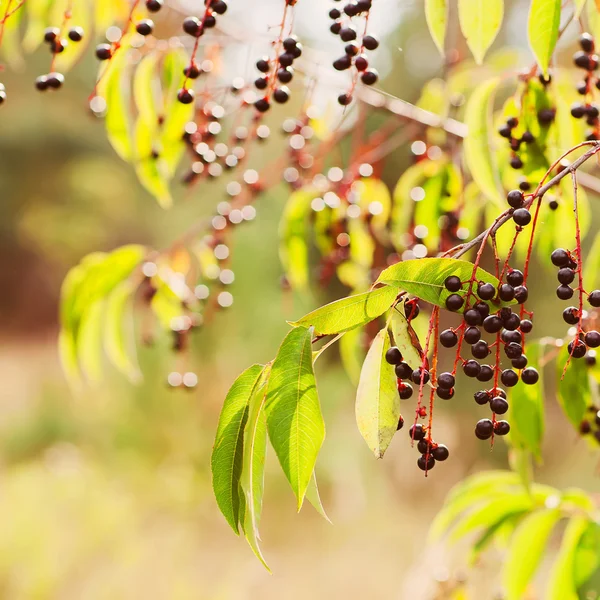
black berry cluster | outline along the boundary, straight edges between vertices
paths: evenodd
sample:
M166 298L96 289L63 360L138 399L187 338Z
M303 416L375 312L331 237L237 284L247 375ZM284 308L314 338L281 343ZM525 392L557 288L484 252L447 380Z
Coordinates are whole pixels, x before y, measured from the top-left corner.
M584 33L580 36L579 43L581 49L574 54L573 59L575 66L583 70L585 74L582 81L577 84L577 89L578 93L585 97L585 102L577 102L572 105L571 110L571 115L577 119L585 118L587 123L591 128L586 135L586 139L590 141L599 139L600 127L599 117L600 113L598 106L592 102L594 86L600 90L600 81L595 75L599 62L598 56L595 52L595 45L594 38L588 33Z
M332 66L339 71L343 71L354 68L354 78L352 90L355 86L358 78L366 85L374 85L378 80L379 76L377 71L369 66L369 59L365 52L375 50L379 45L377 38L372 35L364 33L360 37L352 19L356 17L367 18L372 6L372 0L349 0L341 9L335 8L330 10L329 15L333 22L330 27L330 31L345 43L345 54L334 61ZM352 102L352 91L338 95L338 103L345 106Z
M214 28L217 23L217 16L225 14L228 8L227 3L223 0L205 0L205 7L203 16L199 18L195 16L189 16L185 18L182 24L183 31L195 39L194 48L191 56L190 63L184 70L184 74L186 78L182 88L178 92L177 97L179 101L184 104L190 104L194 102L195 96L194 90L188 86L188 80L197 78L202 73L195 62L195 54L198 46L199 38L205 34L206 30Z
M593 436L596 442L600 444L600 411L598 406L592 405L586 409L590 416L583 419L579 428L581 434L585 436Z
M516 117L509 117L504 124L499 128L498 133L503 137L507 139L511 152L510 164L513 169L521 169L523 166L523 160L518 154L522 144L531 144L536 140L530 131L524 131L518 136L515 135L515 131L518 127L520 120ZM520 185L522 191L527 191L530 185L525 179Z
M256 109L260 112L266 112L270 107L271 98L278 103L286 103L290 96L290 90L285 84L290 83L294 76L293 62L302 55L302 46L295 35L290 35L281 42L279 49L279 55L271 60L267 55L257 61L256 68L262 74L254 82L254 86L261 91L265 91L264 95L255 102Z

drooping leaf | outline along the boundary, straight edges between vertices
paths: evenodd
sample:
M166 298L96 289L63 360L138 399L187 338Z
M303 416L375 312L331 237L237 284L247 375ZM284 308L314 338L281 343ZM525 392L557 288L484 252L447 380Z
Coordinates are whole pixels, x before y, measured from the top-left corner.
M358 385L361 368L363 362L366 354L362 346L363 330L357 327L345 333L340 340L339 345L340 356L344 369L353 385Z
M312 328L296 327L290 331L282 343L272 366L265 406L269 438L285 474L297 499L298 511L301 508L305 494L314 470L316 460L325 435L325 429L318 396L313 368L311 343L313 334Z
M565 530L558 555L553 564L552 569L548 583L545 598L548 600L579 600L575 583L574 562L578 546L589 524L589 520L586 516L580 515L576 515L571 517Z
M444 45L447 26L448 12L447 0L425 0L425 14L428 27L433 40L442 56L445 54Z
M555 525L561 517L561 511L556 509L536 511L524 518L512 537L507 557L502 572L502 578L507 600L520 600L525 596L525 591L539 564L547 547L548 539Z
M465 123L468 128L468 134L464 141L464 157L468 168L474 181L487 198L502 208L504 203L497 166L494 159L493 142L490 136L493 98L499 83L498 79L492 78L479 85L472 94L467 103L465 111Z
M364 361L357 390L356 403L356 417L358 428L366 443L377 458L382 458L396 432L400 415L400 400L393 366L386 362L385 353L390 347L388 330L386 326L376 335Z
M326 520L331 523L331 521L328 516L324 508L321 500L316 477L316 473L313 474L306 492L306 498L319 514Z
M248 403L247 418L243 434L243 449L242 470L240 478L240 485L245 497L244 528L245 536L254 553L268 570L270 570L259 547L258 525L260 520L264 488L264 474L267 440L267 433L266 416L264 411L270 367L268 364L261 373Z
M580 539L573 558L573 574L575 585L578 588L584 584L597 570L600 565L600 524L590 521L587 526Z
M368 323L388 310L394 301L398 293L397 287L389 286L384 286L371 291L344 298L326 305L306 315L297 321L289 323L294 327L314 327L315 335L327 335L340 333Z
M420 365L422 361L422 351L418 340L414 331L403 314L397 310L394 310L392 318L392 328L394 341L396 345L401 351L404 361L408 363L413 369L417 369Z
M238 524L244 515L240 512L240 481L243 464L243 445L244 429L248 416L248 406L253 393L263 371L263 366L256 364L244 371L235 381L226 396L219 420L216 436L211 459L211 465L213 481L213 489L219 508L234 531L239 534Z
M487 51L495 39L501 26L504 12L504 0L459 0L458 5L460 27L477 64L481 64Z
M528 37L530 46L538 64L545 75L547 75L550 63L559 34L561 7L561 0L532 0L530 7L528 23Z
M557 394L558 400L567 417L577 431L585 415L587 407L591 404L591 392L589 378L589 371L584 361L580 359L572 359L563 377L563 370L569 356L567 345L565 343L557 359L556 371L557 373Z
M89 383L97 384L102 380L103 363L102 346L103 324L103 320L106 304L106 298L101 298L91 303L83 313L78 330L76 339L78 359L82 371Z
M536 385L526 385L520 380L510 391L510 415L508 419L511 424L510 439L512 444L529 451L537 458L541 459L541 446L544 429L544 394L543 375L540 371L539 360L545 348L537 343L529 343L526 349L526 353L528 361L528 367L537 369L541 377Z
M468 261L446 258L424 258L399 262L385 269L380 275L377 282L398 288L434 305L445 307L445 302L450 293L444 286L445 279L450 276L458 276L461 281L466 282L470 280L474 270L474 265ZM490 283L496 287L500 284L495 277L481 268L477 268L475 275L475 280ZM469 286L465 282L462 290L457 293L465 297Z

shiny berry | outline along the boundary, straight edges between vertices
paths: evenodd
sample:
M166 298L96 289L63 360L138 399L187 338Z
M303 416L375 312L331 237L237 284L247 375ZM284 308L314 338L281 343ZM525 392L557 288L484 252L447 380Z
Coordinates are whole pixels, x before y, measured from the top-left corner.
M494 372L493 368L488 365L482 365L479 373L477 376L477 380L481 382L485 382L489 381L493 378Z
M516 209L522 207L524 201L524 197L522 192L518 190L511 190L507 195L507 201L510 206Z
M592 330L587 332L584 337L585 344L591 348L595 348L600 347L600 333L596 331Z
M478 438L482 440L489 439L492 435L494 428L493 422L489 419L482 419L476 424L475 433Z
M146 0L146 7L148 11L153 12L157 12L162 8L163 4L163 0Z
M513 219L517 225L523 227L527 225L531 222L531 213L527 209L523 208L519 208L514 211L513 215Z
M569 262L569 256L566 250L562 249L563 248L558 248L553 251L551 255L551 261L554 265L558 267L562 267L566 266Z
M539 379L539 372L534 368L530 367L523 370L521 374L521 378L523 382L528 385L532 385L536 383Z
M136 29L137 33L143 36L149 35L153 32L154 24L152 20L148 19L143 19L136 24Z
M449 348L453 347L457 344L458 340L458 335L450 329L448 329L443 331L440 335L440 342L444 347Z
M495 422L494 430L495 434L500 435L498 436L503 436L509 433L510 429L510 425L507 421L503 420Z
M402 356L401 352L398 347L394 346L386 350L385 358L388 363L392 365L398 365L402 360Z
M443 372L438 376L437 381L438 386L445 389L449 389L455 386L455 376L448 372Z
M183 88L178 91L177 98L182 104L191 104L194 100L195 96L193 90L184 88Z
M501 382L507 387L514 387L518 383L519 377L517 373L511 369L505 369L501 374Z
M578 323L580 318L579 312L577 308L573 307L569 307L563 310L563 318L566 323L570 325L574 325Z
M423 471L428 471L432 469L435 465L435 460L432 454L428 456L424 455L418 458L417 463L418 467Z
M451 294L446 300L445 304L447 309L451 311L457 311L461 309L464 303L464 298L457 294Z
M593 290L588 296L588 300L589 304L593 307L600 307L600 290Z
M556 292L557 297L562 300L567 300L573 297L574 291L570 286L566 285L561 285L557 287Z
M437 461L446 461L449 456L449 451L446 446L442 444L438 444L437 447L432 450L432 454L433 458Z
M78 42L82 40L84 36L84 31L82 27L77 26L70 28L70 29L68 33L68 37L71 41L76 42Z
M409 433L410 437L416 441L422 440L425 436L425 431L423 425L419 423L410 426Z
M455 292L459 291L461 289L462 285L460 278L456 276L450 276L445 279L444 284L445 287L448 291Z

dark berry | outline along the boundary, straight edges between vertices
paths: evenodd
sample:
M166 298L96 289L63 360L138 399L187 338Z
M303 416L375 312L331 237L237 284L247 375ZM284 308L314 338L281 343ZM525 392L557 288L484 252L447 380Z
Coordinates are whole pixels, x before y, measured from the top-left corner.
M567 251L561 248L558 248L553 251L551 255L551 261L554 265L558 267L563 267L568 265L570 259Z
M523 333L529 333L531 332L533 328L533 324L530 320L526 319L523 319L520 324L520 328Z
M447 309L455 312L461 309L464 303L464 298L457 294L450 294L446 300L445 304Z
M529 191L531 188L531 183L528 181L524 179L520 181L519 185L519 189L522 191Z
M488 333L496 333L501 330L503 326L503 322L501 318L496 315L491 315L486 317L483 322L483 326L484 330Z
M289 89L285 86L283 86L274 90L273 98L276 102L281 104L286 103L289 99L289 94L290 96Z
M374 69L370 69L363 72L361 76L361 81L366 85L372 85L376 83L379 77L378 72Z
M340 22L335 22L331 24L330 29L331 33L338 35L340 32L342 28L342 26Z
M448 372L442 372L437 379L437 383L440 388L449 389L455 386L455 376Z
M429 372L420 368L415 370L414 370L411 376L412 380L416 384L421 384L421 381L424 385L429 382L430 376Z
M397 427L397 431L402 429L402 428L404 424L404 420L402 416L400 416L399 419Z
M60 30L56 27L49 27L45 30L44 35L44 40L49 43L50 43L57 39L57 38L60 34Z
M267 98L259 98L254 104L255 108L260 112L265 112L270 108L270 104Z
M514 211L513 215L513 219L517 225L523 227L527 225L531 222L531 215L529 211L524 208L519 208Z
M290 51L294 49L297 45L298 43L298 39L294 36L290 36L283 40L283 46L286 51Z
M363 46L368 50L375 50L379 46L379 42L378 41L374 36L370 35L367 35L363 37Z
M36 78L35 83L36 88L41 91L45 91L48 87L47 76L45 75L41 75Z
M420 311L419 304L415 301L407 301L404 305L404 312L407 319L411 320L415 318L419 315Z
M564 267L558 270L557 277L558 281L562 284L570 284L575 278L575 271L568 267Z
M477 309L472 308L465 311L464 315L464 319L467 324L473 326L477 326L482 324L483 320L481 313Z
M368 62L367 58L363 55L361 55L356 57L354 64L355 68L359 71L365 71L368 67Z
M357 55L359 51L359 47L355 44L350 43L345 46L345 53L350 56L353 57Z
M596 331L592 330L593 331L588 331L585 335L584 340L586 345L591 348L595 348L600 347L600 333Z
M183 72L185 76L186 77L190 79L196 79L200 76L201 72L199 68L196 65L192 64L185 67Z
M489 305L484 302L477 302L474 306L474 307L480 314L482 318L482 320L488 317L490 313L490 309Z
M480 390L476 392L475 391L474 398L476 402L476 403L480 405L484 405L488 403L490 399L489 393L484 390Z
M278 60L279 64L283 67L286 67L291 66L294 60L294 56L293 54L289 52L284 52L286 53L281 54Z
M340 18L341 16L341 11L336 8L334 8L330 10L329 15L330 18L335 20Z
M507 401L503 398L498 396L490 399L490 408L494 413L499 414L505 414L508 410L509 406Z
M529 361L525 355L521 355L521 356L511 361L513 368L518 369L524 369Z
M559 299L563 300L567 300L573 297L574 291L570 286L566 285L560 285L556 290L556 294Z
M521 378L524 384L531 385L536 384L539 379L539 373L535 368L529 367L524 369L521 374Z
M183 31L188 34L194 37L199 37L202 32L202 27L200 22L198 18L193 16L189 16L184 19L182 25Z
M498 130L499 135L505 138L510 139L512 136L512 130L509 126L505 125L501 126Z
M511 270L507 275L506 280L511 286L516 287L522 285L524 281L524 277L523 273L519 270Z
M505 386L509 387L513 387L518 383L519 377L517 373L511 369L504 369L501 374L501 381Z
M574 325L578 323L580 317L578 309L574 307L569 307L563 310L563 318L566 323L570 325Z
M513 331L519 328L520 324L520 317L516 314L512 312L503 319L504 328Z
M148 11L153 12L157 12L162 8L163 4L163 0L146 0L146 7Z
M417 449L420 453L425 454L429 451L431 451L431 442L426 439L423 439L419 441L417 445Z
M268 58L262 58L257 61L256 66L256 67L260 72L265 73L269 72L270 68L270 64Z
M227 10L227 5L225 1L223 0L218 0L214 1L214 0L213 1L210 7L213 11L214 12L220 15L224 14Z
M448 291L455 292L459 291L461 289L462 285L460 278L456 276L450 276L445 279L444 284L445 287Z
M101 60L107 60L111 58L112 54L112 49L110 44L102 43L104 44L99 44L96 48L96 57Z
M511 342L505 346L505 353L507 357L512 360L518 358L523 353L522 346L515 342Z
M410 426L409 433L410 437L416 441L422 440L425 436L425 431L422 424L418 423Z
M524 304L527 301L528 297L528 290L526 286L522 285L518 286L514 289L515 300L520 304Z
M191 104L194 100L195 96L193 90L184 88L183 88L178 91L177 97L179 101L183 104Z
M489 419L482 419L476 424L475 433L478 438L482 440L489 439L492 435L494 428L493 422Z
M522 136L521 139L524 143L528 144L532 143L535 139L533 135L530 131L525 131Z
M435 460L432 454L427 457L427 455L423 455L417 459L417 463L418 467L423 471L428 471L432 469L435 465Z
M351 65L352 63L351 58L347 55L345 53L345 55L337 59L333 62L333 66L336 70L341 71L348 69Z
M483 341L479 341L473 344L471 348L471 352L474 358L481 359L487 357L490 351L487 342Z
M448 329L443 331L440 335L440 342L444 347L449 348L453 347L457 344L458 340L458 335L450 329Z
M477 380L481 382L486 382L491 380L494 374L494 371L492 367L488 365L482 365L479 373L477 376Z
M480 282L477 289L477 295L483 300L489 300L493 299L496 293L495 287L490 283L484 283Z
M523 163L521 159L517 156L513 156L510 160L510 165L514 170L519 169L523 167Z
M411 367L405 362L401 362L395 365L395 372L396 376L400 379L407 380L411 378L413 371Z
M474 344L478 342L481 338L481 332L477 327L473 326L467 328L464 334L464 339L466 343L470 344Z
M510 429L510 425L507 421L503 420L495 422L494 430L495 434L500 435L498 436L503 436L509 433Z
M344 93L339 95L337 99L339 104L343 106L345 106L349 105L352 102L353 96L347 93Z
M590 70L591 64L590 57L586 52L582 51L577 51L573 56L573 61L576 66L583 69Z
M137 33L143 36L149 35L153 32L154 24L152 20L148 19L143 19L136 24L136 29Z
M394 346L386 350L385 358L388 363L392 365L398 365L402 360L402 356L401 352L398 347Z
M357 36L356 30L352 27L344 27L340 30L339 34L341 39L345 42L349 42L355 40Z
M518 343L522 343L522 334L518 331L504 330L502 333L501 338L504 342L509 343L513 342Z
M439 398L446 400L448 400L454 397L455 392L454 388L446 389L441 388L437 387L436 392Z
M568 347L568 351L570 355L574 358L582 358L585 356L587 349L585 343L578 339L573 341L569 342Z
M70 28L70 29L68 33L68 37L70 40L74 42L78 42L82 40L84 36L84 32L83 28L77 26Z
M47 83L48 87L55 89L59 88L63 85L64 81L64 77L61 73L57 72L52 72L47 75Z
M513 300L515 295L515 291L512 285L506 284L502 284L499 289L499 297L502 301L507 302Z
M588 296L588 300L589 304L593 307L600 307L600 290L593 290Z
M467 360L463 366L463 371L467 377L477 377L479 374L481 369L481 365L475 360Z
M413 392L413 389L411 385L407 383L403 383L402 385L398 387L399 394L400 398L404 400L408 399L412 396Z
M592 35L586 32L585 32L580 35L579 42L580 46L583 51L589 53L594 51L594 39Z
M581 118L586 114L586 110L585 106L581 103L574 103L571 107L570 111L572 116L577 119Z
M446 446L442 444L438 444L438 446L432 450L432 454L433 458L437 461L445 461L449 456L449 451Z
M538 112L538 119L539 123L543 125L547 125L551 124L554 120L555 116L555 109L543 109Z
M212 15L208 15L204 17L203 22L203 27L207 28L211 28L215 27L216 23L216 18ZM201 29L200 34L203 32Z
M287 67L278 69L277 74L277 79L282 83L288 83L293 79L294 71L292 67Z
M516 209L522 207L524 201L524 197L522 192L518 190L511 190L507 195L507 201L510 206Z
M591 430L591 425L589 421L585 420L584 420L580 423L579 430L582 435L590 434Z
M344 7L344 13L348 16L352 17L358 14L358 7L356 2L348 2Z

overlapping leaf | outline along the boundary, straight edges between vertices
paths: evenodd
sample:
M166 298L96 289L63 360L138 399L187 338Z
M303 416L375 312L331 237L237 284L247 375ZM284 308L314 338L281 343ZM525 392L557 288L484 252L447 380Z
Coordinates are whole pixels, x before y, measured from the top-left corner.
M558 38L559 33L561 9L561 0L532 0L530 7L528 25L528 35L530 46L537 61L544 74L548 74L548 70Z

